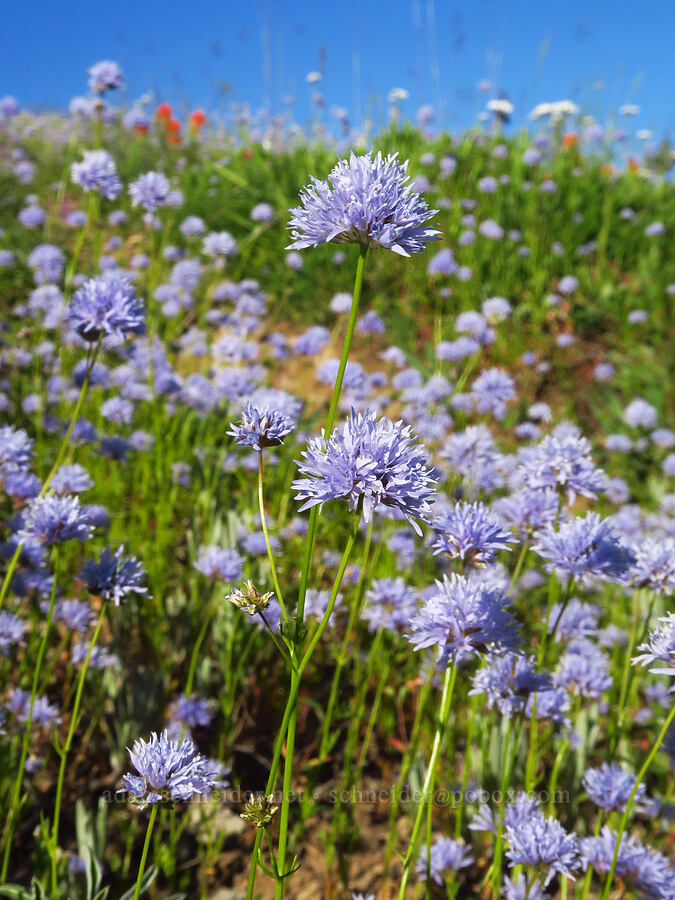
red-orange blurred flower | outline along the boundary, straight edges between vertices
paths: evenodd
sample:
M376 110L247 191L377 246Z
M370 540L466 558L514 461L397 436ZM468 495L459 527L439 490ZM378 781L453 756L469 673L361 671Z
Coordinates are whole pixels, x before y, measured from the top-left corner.
M134 128L135 132L139 134L146 134L148 131L148 125L144 124L138 124L134 126Z
M628 170L632 173L637 173L639 168L638 164L635 159L631 157L628 161Z
M578 138L577 134L573 132L570 132L563 135L562 142L562 146L567 149L575 147L578 142Z
M167 128L170 132L174 133L179 133L181 129L181 125L179 121L171 117L167 123Z
M167 103L163 103L158 106L156 110L156 114L157 118L162 119L170 119L172 114L171 106Z
M189 122L191 129L195 130L199 129L206 124L207 118L205 113L202 109L197 109L192 112L189 117Z

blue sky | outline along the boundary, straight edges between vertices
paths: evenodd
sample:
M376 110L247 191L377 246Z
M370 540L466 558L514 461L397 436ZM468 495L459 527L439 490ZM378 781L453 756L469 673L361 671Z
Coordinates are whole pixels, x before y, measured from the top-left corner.
M384 114L383 100L391 87L402 86L411 92L403 111L412 117L420 103L431 103L442 112L442 123L454 130L474 123L487 98L476 90L480 79L489 79L515 103L515 123L523 122L536 102L569 98L602 121L610 111L629 101L642 107L631 128L649 128L657 134L675 132L675 67L672 62L672 40L675 18L671 0L585 0L473 0L340 0L336 2L296 0L196 0L190 3L173 0L116 0L110 4L73 0L12 0L5 5L0 43L0 94L11 93L30 108L65 107L72 96L86 92L86 68L103 57L120 62L129 82L121 102L128 103L150 89L182 111L189 106L225 110L231 100L249 101L253 109L265 107L279 113L285 96L295 96L297 119L306 120L310 107L310 90L304 78L310 70L323 70L322 90L327 104L346 107L355 121L367 111Z

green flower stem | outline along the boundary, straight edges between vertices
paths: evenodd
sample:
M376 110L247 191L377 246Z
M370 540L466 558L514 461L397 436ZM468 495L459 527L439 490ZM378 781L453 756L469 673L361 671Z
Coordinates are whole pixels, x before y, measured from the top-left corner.
M280 605L284 624L288 625L288 617L279 582L272 549L270 541L264 504L263 481L264 473L263 450L258 451L258 500L261 523L264 535L270 567L272 580L276 595Z
M285 735L287 742L287 762L289 754L289 744L294 745L297 712L296 703L301 677L315 647L328 622L325 615L296 672L292 672L289 695L275 749L273 762L268 781L268 795L274 788ZM325 432L328 437L333 427L357 317L362 288L367 246L360 244L350 312L337 374L330 403ZM298 637L302 632L306 594L309 578L319 508L315 505L310 511L296 612L296 629L294 639L297 645L291 653L292 662L299 655L300 641ZM247 900L253 900L258 854L262 837L257 834L249 874ZM286 835L283 834L284 855L279 854L279 864L282 871L285 864L285 851ZM337 582L342 580L348 558L343 558L344 568ZM351 537L348 545L349 553L354 542ZM333 608L330 602L327 616ZM288 814L288 805L286 805L286 825Z
M529 539L523 542L519 556L511 580L508 592L509 595L511 595L517 582L519 576L529 549Z
M610 890L615 871L622 837L625 831L628 819L638 790L671 724L675 718L675 704L674 704L660 731L652 748L636 778L634 786L628 800L620 823L612 861L600 899L607 900Z
M335 579L326 611L303 656L298 671L291 674L291 694L294 698L286 736L286 754L285 758L277 858L279 870L285 873L285 865L288 834L288 821L290 806L290 795L292 784L293 754L297 719L297 697L302 676L321 637L329 622L337 597L358 533L360 514L354 516L352 528ZM275 900L283 900L285 885L283 881L276 886Z
M3 834L3 845L4 843L2 866L0 873L0 884L4 884L6 880L15 822L19 804L23 775L28 751L33 715L34 704L39 682L40 674L47 646L53 618L58 577L58 555L55 549L54 554L54 573L49 608L34 670L27 719L22 739L20 761L17 769L11 796L9 809Z
M330 737L330 728L338 691L342 670L347 661L348 649L353 641L354 626L361 607L362 592L365 579L365 572L372 540L373 522L372 519L368 526L357 587L352 596L347 626L337 658L337 663L332 682L329 699L323 721L319 755L319 760L323 761L328 751L328 745Z
M589 862L585 875L581 892L581 900L587 900L591 884L592 876L594 870L592 864ZM603 819L603 811L601 808L598 813L597 819L593 835L596 839L599 835L602 827Z
M76 241L71 260L66 270L64 285L66 298L70 297L70 291L73 278L75 274L80 255L89 232L93 225L96 215L96 204L95 191L89 191L89 195L87 201L87 211L85 223L80 230Z
M337 374L329 407L328 415L324 431L327 439L330 435L334 423L357 317L362 287L365 262L368 247L360 244L350 312ZM296 616L300 624L304 619L304 612L305 600L311 564L318 512L318 506L313 506L310 512L298 600Z
M390 865L396 841L396 824L401 804L403 788L408 777L413 759L416 755L421 728L428 699L430 695L436 668L431 661L427 678L423 685L419 695L409 743L402 760L400 774L393 791L393 802L390 809L388 837L386 848L384 869L385 877L385 887L388 883ZM386 895L384 888L382 893Z
M59 826L63 784L67 759L78 722L80 705L86 676L93 651L99 636L106 612L107 602L103 600L98 619L80 674L68 731L65 743L58 750L60 761L56 792L53 822L50 839L51 877L51 890L55 897L57 893L57 857Z
M553 816L555 803L554 799L559 773L570 747L570 740L568 736L562 742L554 761L549 781L548 792L548 814ZM573 719L573 729L577 726L583 698L579 695L576 701Z
M81 389L67 430L53 466L43 484L39 497L44 496L55 473L63 461L67 451L70 438L87 390L92 369L100 348L102 340L102 335L90 354ZM23 542L19 542L9 562L0 590L0 611L2 608L23 547Z
M158 809L158 804L153 804L148 824L141 858L133 897L133 900L137 900L140 896L141 886L143 876L145 868L153 830Z
M503 805L505 801L507 787L511 780L517 749L524 720L524 715L522 712L518 718L518 722L514 731L512 720L508 719L507 732L503 747L500 787ZM499 897L501 882L503 847L503 815L498 822L493 863L486 880L492 877L492 888L493 896Z
M357 764L357 768L355 782L359 783L366 762L374 728L379 716L379 712L384 691L389 679L391 669L387 666L383 666L378 681L374 698Z
M437 725L430 759L422 789L422 799L418 808L408 848L403 863L403 871L397 900L404 900L412 863L427 803L432 804L438 759L443 740L450 711L457 671L456 665L452 664L446 668L444 678L439 717Z
M546 613L541 640L537 657L539 671L544 664L549 643L553 641L560 621L570 599L574 584L574 579L569 579L559 614L549 635L549 626L552 609L559 592L559 584L553 572L550 578ZM525 776L525 789L528 793L533 790L536 778L538 747L538 730L536 714L536 695L533 699L530 720L529 742Z
M355 776L353 765L356 753L356 747L365 711L366 700L374 663L379 657L383 636L383 629L379 629L372 644L368 660L366 676L357 681L359 686L354 699L354 704L344 752L339 792L340 797L347 794L352 786L358 783L358 768ZM331 828L332 846L338 846L339 829L344 820L344 812L341 804L336 804ZM373 710L369 720L373 722Z
M626 703L634 675L635 669L631 662L634 646L643 642L647 631L657 596L656 592L652 592L646 617L644 619L641 636L637 640L637 630L640 617L642 592L638 590L635 594L634 601L634 616L628 646L625 651L622 679L618 707L611 720L612 733L610 743L610 759L614 758L624 723L626 710Z
M301 678L322 635L326 628L336 601L340 585L349 560L358 526L359 517L355 516L354 526L341 561L326 612L311 640L298 666L297 671L292 673L291 686L281 725L276 740L274 754L266 787L267 796L275 790L282 749L291 718L295 710ZM258 854L262 837L258 829L254 846L249 873L249 879L247 891L247 900L253 900Z
M188 674L184 690L185 696L189 697L191 693L193 684L199 652L205 638L207 632L215 613L212 601L203 619L202 625L193 646L189 665Z
M477 711L478 700L477 696L472 694L466 733L466 742L464 756L460 800L457 812L455 824L455 839L459 839L462 832L462 820L466 793L468 785L470 772L470 764L471 746L473 741Z

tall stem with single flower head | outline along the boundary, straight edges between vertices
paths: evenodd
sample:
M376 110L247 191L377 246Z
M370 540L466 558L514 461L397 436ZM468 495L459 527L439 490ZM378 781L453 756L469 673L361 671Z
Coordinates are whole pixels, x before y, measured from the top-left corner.
M457 672L457 667L454 662L450 661L447 666L444 676L443 689L439 715L430 759L422 789L422 798L418 808L407 852L403 861L403 872L397 900L404 900L412 863L418 838L421 828L427 803L432 804L438 759L446 729L452 701Z
M39 498L44 496L54 475L60 466L66 454L73 429L79 415L88 386L92 370L102 342L102 334L93 350L89 352L82 385L70 422L54 463L40 490ZM0 590L0 610L1 610L22 550L23 542L19 541L9 562Z
M32 724L34 705L38 687L41 670L51 629L55 604L58 575L58 553L54 549L54 571L50 601L46 622L35 665L25 728L22 739L19 765L17 769L11 796L9 810L5 825L3 836L4 847L3 852L2 867L0 873L0 884L4 884L6 880L13 835L20 797L22 780L27 756Z
M77 725L81 700L86 676L94 649L98 639L104 619L107 605L107 601L103 600L98 619L81 671L76 692L68 733L64 745L57 748L60 758L60 762L56 792L53 821L50 838L51 878L51 887L53 895L57 895L57 858L60 812L65 769L68 756Z
M628 819L632 810L633 804L639 788L675 717L675 704L674 704L662 727L652 748L637 776L620 822L611 864L600 899L607 900L616 868L622 837L625 831Z

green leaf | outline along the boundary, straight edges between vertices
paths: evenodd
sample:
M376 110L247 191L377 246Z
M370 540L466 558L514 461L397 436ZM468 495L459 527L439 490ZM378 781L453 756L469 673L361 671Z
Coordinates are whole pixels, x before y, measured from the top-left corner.
M146 872L145 872L141 881L141 885L140 894L147 890L152 884L157 876L158 872L157 867L153 865L148 868ZM135 885L134 885L120 897L120 900L133 900L135 889Z

